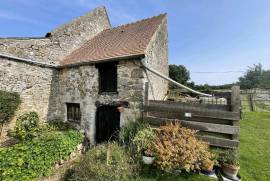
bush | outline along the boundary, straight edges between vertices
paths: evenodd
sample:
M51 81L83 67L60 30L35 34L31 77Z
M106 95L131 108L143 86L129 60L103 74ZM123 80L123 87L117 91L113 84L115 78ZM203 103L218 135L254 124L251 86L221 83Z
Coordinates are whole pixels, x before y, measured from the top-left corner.
M238 166L240 165L239 160L239 150L237 149L224 149L224 150L219 152L218 160L221 164L224 163L231 165Z
M48 175L50 173L51 169L58 161L62 159L66 159L70 154L82 140L82 136L79 132L74 130L71 130L66 132L54 132L32 140L23 142L15 145L13 147L1 149L0 152L0 180L12 181L23 180L32 180L37 177L44 175Z
M64 131L71 130L75 130L75 127L68 122L63 122L63 120L55 120L48 122L49 125L47 126L51 127L49 129L53 130Z
M156 136L153 130L149 127L147 127L137 132L137 133L133 140L134 145L136 145L137 151L139 153L143 153L148 156L153 156L152 146L151 144L153 140L154 140Z
M30 113L26 113L17 118L14 134L13 132L12 137L13 135L16 139L17 138L20 140L28 140L33 138L36 137L38 132L37 132L39 124L39 117L37 113L35 112L28 112Z
M119 141L121 145L133 146L133 140L137 133L139 131L147 127L149 125L142 120L141 120L134 121L129 121L126 125L122 126L119 135Z
M129 180L135 176L136 170L136 166L130 156L126 151L126 150L121 147L115 143L107 143L109 144L99 145L95 147L86 153L82 158L79 163L78 163L73 167L71 172L68 173L70 177L66 180L74 180L78 181L82 180L84 181L93 180L97 181L112 180L112 181L117 180Z
M169 123L164 126L161 126L160 129L157 129L157 138L154 140L152 145L156 156L155 162L158 168L162 170L166 170L183 169L188 172L197 169L202 169L202 162L207 163L207 161L211 161L213 159L214 155L208 151L208 145L204 142L197 140L195 136L196 131L188 129L183 127L178 123Z
M9 121L13 115L20 103L21 102L19 94L15 93L10 93L3 91L0 90L0 122L1 126Z

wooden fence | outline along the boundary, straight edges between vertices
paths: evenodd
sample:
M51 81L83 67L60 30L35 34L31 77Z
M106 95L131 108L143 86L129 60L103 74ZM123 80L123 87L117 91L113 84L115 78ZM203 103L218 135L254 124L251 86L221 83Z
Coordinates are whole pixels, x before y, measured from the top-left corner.
M198 138L209 143L210 145L220 147L231 148L239 146L239 135L240 129L239 125L240 115L240 90L238 86L232 87L232 91L228 101L231 104L227 105L197 104L174 102L168 101L164 101L148 100L148 83L146 83L146 92L144 108L144 115L146 120L153 126L158 126L170 121L178 121L184 126L192 129L199 130L198 134Z

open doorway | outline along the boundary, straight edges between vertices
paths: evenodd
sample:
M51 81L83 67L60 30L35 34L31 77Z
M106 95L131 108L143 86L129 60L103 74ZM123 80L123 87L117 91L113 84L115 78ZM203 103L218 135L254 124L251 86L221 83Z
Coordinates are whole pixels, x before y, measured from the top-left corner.
M115 140L118 136L118 132L120 128L120 113L117 109L117 106L113 106L106 105L98 107L97 111L96 120L96 143L101 143L110 140Z

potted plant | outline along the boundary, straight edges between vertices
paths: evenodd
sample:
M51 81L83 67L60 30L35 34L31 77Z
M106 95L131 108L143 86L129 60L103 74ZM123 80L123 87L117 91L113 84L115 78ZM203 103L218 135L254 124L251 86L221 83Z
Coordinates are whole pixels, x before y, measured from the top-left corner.
M206 159L202 161L202 165L201 172L202 173L209 176L215 174L215 170L213 169L214 165L214 161L213 161L209 159Z
M220 154L220 159L222 175L226 177L227 178L234 180L238 180L238 171L240 170L239 157L239 153L238 149L229 149Z
M136 135L133 140L133 144L136 146L137 150L137 152L142 154L142 159L145 164L152 164L154 160L154 155L153 153L151 143L152 145L152 141L155 137L155 134L153 130L149 127L146 128L141 130L136 134Z

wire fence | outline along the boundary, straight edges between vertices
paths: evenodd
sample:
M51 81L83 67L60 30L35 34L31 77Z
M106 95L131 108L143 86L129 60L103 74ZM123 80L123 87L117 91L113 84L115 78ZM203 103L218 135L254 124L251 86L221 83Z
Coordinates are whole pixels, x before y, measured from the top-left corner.
M230 98L231 91L229 90L220 90L212 91L210 94L214 95L211 97L198 96L194 94L189 93L184 90L180 89L174 89L169 91L168 100L173 101L187 103L205 104L210 105L226 105L230 106L231 105ZM241 90L241 105L242 111L249 111L266 112L270 112L270 90L258 89L251 89L249 90Z
M268 112L270 111L270 90L254 89L250 89L252 90L245 90L241 91L241 106L243 111L247 111Z
M230 105L230 99L231 94L230 90L221 92L214 91L216 92L207 93L212 95L212 97L200 96L197 95L186 91L182 89L174 89L169 91L168 98L169 101L174 101L186 103L208 104L215 105Z

